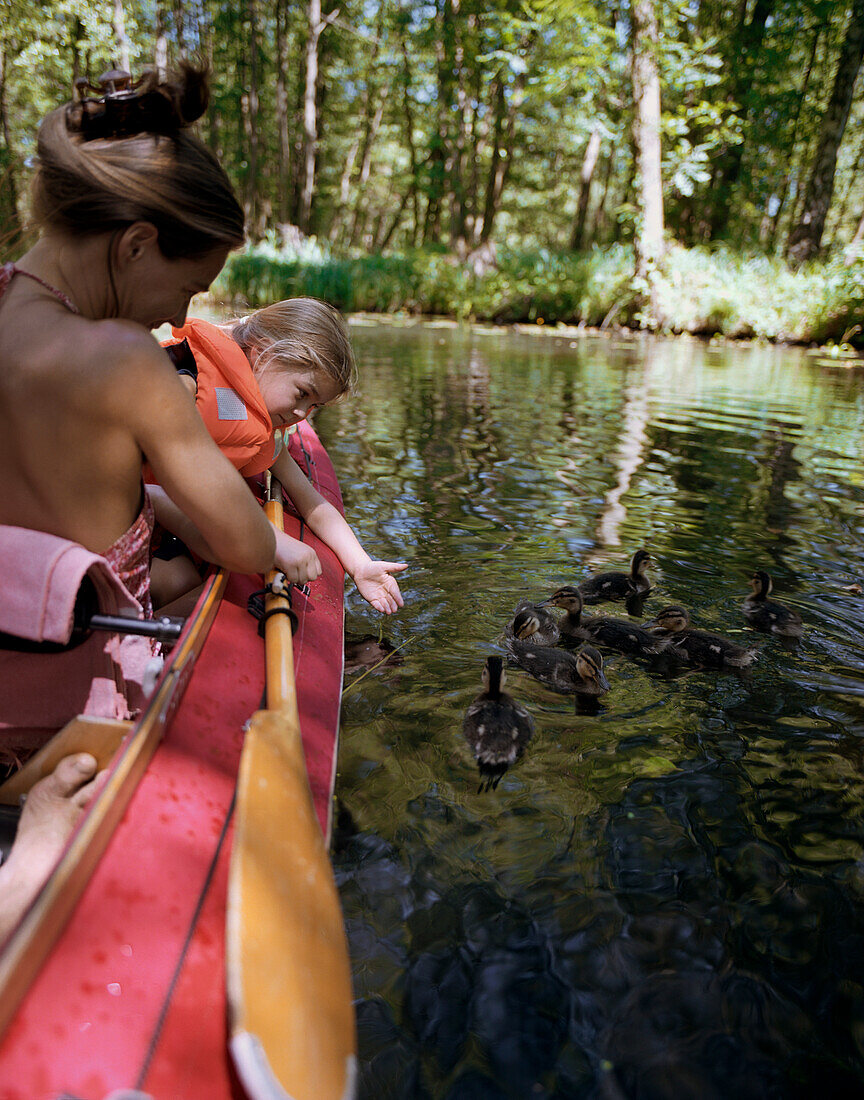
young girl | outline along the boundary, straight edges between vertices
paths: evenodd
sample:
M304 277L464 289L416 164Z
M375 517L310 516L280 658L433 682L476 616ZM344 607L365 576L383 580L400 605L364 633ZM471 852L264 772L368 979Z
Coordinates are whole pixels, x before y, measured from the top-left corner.
M356 369L345 323L335 308L313 298L298 298L279 302L222 327L195 318L173 331L173 340L165 343L180 375L195 392L198 410L217 445L243 475L250 478L270 468L311 530L334 551L366 600L380 612L391 614L404 604L394 574L407 568L406 564L370 559L340 512L312 487L283 444L283 435L316 410L352 390ZM314 548L277 531L276 565L290 581L300 584L317 579L322 569ZM176 587L165 579L168 570L156 559L152 579L158 596L165 602L179 595L189 582L179 580L184 565L172 562L172 573L179 578Z

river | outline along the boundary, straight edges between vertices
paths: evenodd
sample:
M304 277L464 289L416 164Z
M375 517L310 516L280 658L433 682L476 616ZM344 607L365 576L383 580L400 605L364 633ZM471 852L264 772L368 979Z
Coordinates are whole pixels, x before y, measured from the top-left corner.
M864 1079L864 594L864 372L797 350L462 328L364 322L351 326L361 372L361 393L319 414L316 424L340 475L349 519L372 555L411 562L401 581L406 607L384 622L349 588L346 631L374 651L380 636L398 651L376 671L350 670L343 704L334 859L352 955L364 1098L675 1098L861 1096ZM500 633L520 598L539 599L600 569L624 567L639 546L653 558L645 618L670 602L686 605L695 623L761 650L751 672L674 675L608 652L605 671L612 687L595 714L585 714L514 667L506 688L533 713L537 733L495 790L478 792L478 767L462 734L462 715L478 691L485 656L505 653ZM774 577L774 596L802 613L803 642L791 647L747 627L740 606L757 567ZM624 616L621 604L592 609Z

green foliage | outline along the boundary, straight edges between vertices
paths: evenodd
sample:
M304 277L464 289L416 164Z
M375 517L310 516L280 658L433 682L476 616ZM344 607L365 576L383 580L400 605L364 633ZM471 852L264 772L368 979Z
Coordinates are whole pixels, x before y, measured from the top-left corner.
M293 252L280 258L274 248L252 248L231 258L221 281L222 292L257 307L285 297L308 295L322 298L344 311L431 314L498 323L529 323L597 326L634 320L640 289L634 278L632 252L626 247L577 254L540 251L503 253L496 269L478 276L452 256L436 251L417 250L396 255L338 258L319 252L302 260ZM794 273L781 261L761 256L742 256L726 249L670 249L655 285L662 332L801 343L864 343L859 325L864 313L864 259L846 268L840 261L811 265Z
M211 104L199 128L236 185L259 249L235 261L229 289L264 301L306 286L350 309L401 309L507 321L564 320L596 325L609 315L631 319L637 288L629 282L625 249L639 223L639 182L632 150L631 32L629 7L606 0L493 0L487 5L406 4L389 0L341 5L339 17L312 35L306 4L239 5L220 0L171 5L122 0L132 67L140 71L166 49L169 63L191 54L207 58L214 73ZM819 276L805 307L820 318L799 316L783 265L761 265L754 254L777 255L797 218L851 10L851 0L775 0L757 38L751 34L758 5L712 0L654 0L660 33L655 52L661 80L664 205L668 233L676 242L701 244L717 236L753 256L698 252L688 261L673 255L662 294L674 329L802 338L858 323L846 269ZM3 67L0 117L0 240L17 241L27 221L27 187L39 119L70 95L74 71L94 79L117 60L114 1L61 0L33 7L16 0L0 0L0 43ZM840 153L824 243L835 252L851 241L864 205L864 100L858 94ZM298 222L305 169L306 107L314 107L316 125L313 199L307 231L340 251L337 259L318 243L290 255L277 244L282 227ZM502 262L497 270L479 279L446 253L469 251L488 239L497 245ZM591 134L601 135L583 225L573 234ZM304 104L307 46L318 47L318 96L314 105ZM573 239L606 249L574 257L563 253ZM755 291L772 304L752 306L746 295Z
M624 247L578 255L543 252L506 253L495 270L476 276L467 264L437 250L417 250L397 255L348 258L321 257L316 261L302 261L294 255L279 259L254 247L231 257L219 284L222 292L256 307L285 297L309 295L325 299L341 310L433 314L503 323L528 322L600 325L611 308L628 298L632 256Z

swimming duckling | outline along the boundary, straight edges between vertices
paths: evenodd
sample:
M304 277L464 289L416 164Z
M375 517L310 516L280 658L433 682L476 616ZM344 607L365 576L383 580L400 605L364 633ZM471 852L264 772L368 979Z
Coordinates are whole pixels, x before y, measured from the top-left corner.
M707 668L746 667L757 658L757 649L743 647L720 635L690 627L689 613L682 606L672 605L662 610L655 618L656 628L669 637L670 646L665 652L687 661L691 664Z
M651 561L650 554L642 548L634 553L631 562L631 569L629 574L621 572L606 572L590 577L578 585L584 604L594 604L609 600L622 600L635 595L645 595L651 590L651 584L646 571Z
M589 640L593 642L632 656L648 656L661 652L669 645L669 639L652 633L643 626L609 616L582 616L583 599L578 589L572 586L564 586L556 591L547 602L565 609L566 613L558 624L561 636L570 639Z
M799 614L776 601L768 599L773 587L772 579L765 571L755 571L750 580L752 591L743 604L743 612L749 624L756 629L789 638L800 638L803 634L803 624Z
M542 605L535 604L523 599L516 607L513 620L506 626L504 634L507 641L517 638L535 645L554 646L558 644L560 637L557 619Z
M575 655L564 650L546 647L534 646L519 640L513 640L508 647L515 663L552 690L564 694L599 696L607 693L610 685L603 672L603 659L599 651L591 646L583 646Z
M486 660L482 676L484 691L476 697L467 710L463 722L463 733L477 761L481 782L478 791L495 789L506 770L520 758L534 733L534 722L529 712L509 695L503 692L505 678L502 657L490 656Z

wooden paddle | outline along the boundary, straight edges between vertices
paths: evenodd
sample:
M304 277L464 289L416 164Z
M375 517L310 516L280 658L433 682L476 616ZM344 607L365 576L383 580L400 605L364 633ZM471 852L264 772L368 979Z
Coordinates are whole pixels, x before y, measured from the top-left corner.
M5 1028L73 910L125 810L180 702L195 662L215 618L228 577L221 569L207 581L197 604L143 714L129 730L129 723L103 723L82 716L72 721L41 752L23 782L35 783L49 761L76 751L91 751L101 762L112 738L125 738L110 767L108 778L72 835L57 866L7 942L0 956L0 1034ZM20 782L14 790L25 793Z
M350 967L339 899L307 780L294 683L291 620L279 612L266 620L267 710L257 712L250 721L241 757L229 882L226 945L226 967L231 1030L230 1048L241 1082L252 1100L341 1100L355 1095L356 1045ZM282 530L281 486L273 480L266 509L270 520ZM287 597L268 594L264 611L290 607ZM267 577L271 585L279 573Z

